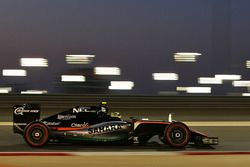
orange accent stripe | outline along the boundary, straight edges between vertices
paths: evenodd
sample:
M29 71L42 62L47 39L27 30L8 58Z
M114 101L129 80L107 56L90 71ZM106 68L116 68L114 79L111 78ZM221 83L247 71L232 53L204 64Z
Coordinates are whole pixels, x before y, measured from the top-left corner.
M61 131L66 131L79 130L85 129L87 127L56 127L51 129Z

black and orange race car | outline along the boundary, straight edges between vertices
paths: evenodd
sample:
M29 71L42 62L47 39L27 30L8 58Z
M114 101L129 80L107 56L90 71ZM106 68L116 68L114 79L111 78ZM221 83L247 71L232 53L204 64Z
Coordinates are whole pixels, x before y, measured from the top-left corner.
M15 105L13 108L13 125L14 133L22 134L27 144L33 147L40 147L52 142L64 143L65 142L82 142L121 143L134 144L132 143L146 144L150 138L157 135L162 142L172 147L177 148L185 147L187 144L191 143L199 145L218 145L218 137L209 137L204 134L189 128L188 126L181 122L171 121L171 117L169 121L156 121L132 119L127 121L121 119L121 115L117 112L108 114L108 107L106 102L102 102L100 105L94 106L78 106L51 116L41 119L40 118L40 104L31 104Z

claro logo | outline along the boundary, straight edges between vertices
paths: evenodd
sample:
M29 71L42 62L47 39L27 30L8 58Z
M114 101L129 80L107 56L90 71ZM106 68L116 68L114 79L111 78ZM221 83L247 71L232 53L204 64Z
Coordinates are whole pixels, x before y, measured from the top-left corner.
M72 122L71 127L85 127L89 126L87 122L82 123L84 124L73 123Z
M15 109L14 112L15 115L24 115L24 113L37 113L40 111L38 110L26 110L22 107L19 107Z

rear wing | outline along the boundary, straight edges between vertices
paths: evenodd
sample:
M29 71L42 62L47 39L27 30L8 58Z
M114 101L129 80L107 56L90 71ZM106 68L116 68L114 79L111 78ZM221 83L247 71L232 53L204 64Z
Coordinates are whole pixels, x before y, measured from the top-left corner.
M25 128L30 122L35 121L40 119L40 106L39 104L31 103L27 103L29 104L18 105L14 105L13 108L13 129L14 133L20 133L22 134Z

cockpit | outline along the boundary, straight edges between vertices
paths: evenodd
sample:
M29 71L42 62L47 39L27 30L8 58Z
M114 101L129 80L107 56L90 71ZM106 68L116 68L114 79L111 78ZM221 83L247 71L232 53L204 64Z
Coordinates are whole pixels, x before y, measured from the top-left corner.
M109 109L107 105L107 102L101 102L99 106L82 106L73 108L73 113L96 113L96 114L98 118L98 120L107 121L111 121L115 120L113 121L121 120L121 114L118 112L111 112L110 115L108 113Z

